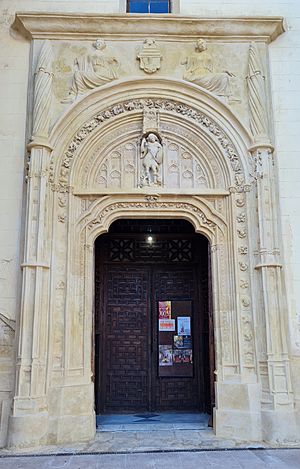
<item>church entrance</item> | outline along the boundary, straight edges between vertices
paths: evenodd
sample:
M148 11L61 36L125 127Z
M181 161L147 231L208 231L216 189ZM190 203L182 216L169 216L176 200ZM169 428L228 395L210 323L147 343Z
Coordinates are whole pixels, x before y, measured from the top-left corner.
M214 351L209 269L209 243L203 235L195 234L193 226L185 220L118 220L112 224L108 234L101 235L95 242L95 390L97 414L176 411L196 411L210 413L213 403L213 391Z

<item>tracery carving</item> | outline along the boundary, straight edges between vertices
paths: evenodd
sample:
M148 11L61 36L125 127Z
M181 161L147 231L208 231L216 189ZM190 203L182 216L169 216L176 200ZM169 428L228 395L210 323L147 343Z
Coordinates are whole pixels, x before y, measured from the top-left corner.
M37 65L34 88L34 97L33 120L33 133L32 140L38 137L47 138L49 134L49 129L51 117L52 90L53 74L52 66L53 56L51 41L45 40L42 46Z
M96 52L94 55L85 57L82 59L75 58L74 68L75 68L71 87L68 96L61 102L66 103L73 102L77 97L92 89L96 88L117 78L118 78L118 74L119 64L116 58L106 55L102 52L106 49L106 44L103 39L99 38L92 44Z
M194 52L181 63L187 67L183 75L183 79L194 83L216 94L216 95L228 98L232 94L230 84L230 77L234 76L231 72L227 71L219 73L214 72L212 56L207 49L207 42L203 39L198 39L196 43Z
M105 121L123 113L139 110L142 111L145 107L172 112L182 115L189 119L196 121L205 131L212 134L222 149L225 156L230 162L231 167L235 176L234 178L235 186L230 189L241 193L250 189L250 185L245 185L245 180L241 163L237 152L233 144L229 138L224 132L213 120L194 108L173 100L151 99L146 100L138 99L138 100L122 102L109 108L94 116L90 121L86 122L80 130L76 133L64 154L62 165L59 171L59 185L52 184L52 189L60 191L68 191L68 177L71 165L75 155L79 147L88 136ZM53 165L50 165L50 181L54 181L53 169Z

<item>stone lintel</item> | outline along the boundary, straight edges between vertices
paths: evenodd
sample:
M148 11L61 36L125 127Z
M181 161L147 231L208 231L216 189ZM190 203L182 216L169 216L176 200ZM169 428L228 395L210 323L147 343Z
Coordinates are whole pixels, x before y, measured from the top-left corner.
M248 17L214 18L188 17L176 15L104 14L82 14L35 12L20 12L16 14L12 28L16 30L29 39L35 39L92 40L100 37L112 39L140 40L146 37L153 37L170 41L189 41L201 37L207 37L211 39L231 42L254 41L261 41L267 43L274 41L278 36L284 32L283 17Z

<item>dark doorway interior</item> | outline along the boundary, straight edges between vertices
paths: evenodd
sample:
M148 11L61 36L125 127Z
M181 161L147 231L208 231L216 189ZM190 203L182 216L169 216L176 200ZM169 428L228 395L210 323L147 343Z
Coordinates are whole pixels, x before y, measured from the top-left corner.
M108 234L100 236L95 242L95 390L97 414L176 411L195 411L211 413L213 402L213 381L214 361L213 332L211 310L209 243L203 235L195 234L193 226L185 220L118 220L112 224Z

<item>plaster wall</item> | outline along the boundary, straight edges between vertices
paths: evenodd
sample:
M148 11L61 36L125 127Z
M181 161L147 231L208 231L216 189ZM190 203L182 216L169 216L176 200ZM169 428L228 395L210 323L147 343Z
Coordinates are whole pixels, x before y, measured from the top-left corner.
M43 11L113 13L124 12L124 1L47 1L41 0L29 1L25 0L13 1L2 0L0 6L0 45L0 162L3 176L0 188L0 363L0 444L5 446L9 412L13 390L15 350L14 331L18 329L21 287L21 274L20 265L23 228L23 218L24 164L29 133L26 134L26 118L27 108L31 106L32 98L30 94L31 84L29 80L30 43L15 32L9 30L16 11ZM292 369L294 377L296 399L300 384L296 381L297 371L296 365L300 356L300 258L297 254L300 241L300 158L297 139L300 117L299 105L300 99L300 5L296 0L283 2L270 0L250 2L246 0L216 1L200 1L181 0L180 11L182 15L197 15L205 17L252 16L284 16L286 23L286 32L270 45L270 75L274 116L274 139L277 152L281 216L281 222L284 245L284 265L287 283L287 296L289 309L290 347L295 365Z

